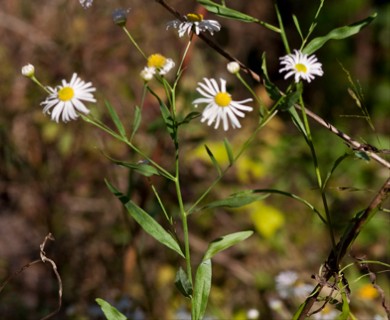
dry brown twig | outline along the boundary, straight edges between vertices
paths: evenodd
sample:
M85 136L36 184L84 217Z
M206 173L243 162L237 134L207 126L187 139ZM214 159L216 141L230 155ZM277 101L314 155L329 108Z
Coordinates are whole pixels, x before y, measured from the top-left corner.
M315 113L310 110L305 106L305 111L307 115L313 120L346 142L347 146L354 150L358 150L363 151L368 154L371 158L386 168L390 170L390 163L381 157L375 152L375 148L365 148L366 145L358 142ZM243 63L238 59L232 56L218 45L215 41L209 38L203 34L199 34L199 38L203 40L207 45L224 57L229 61L235 61L240 64L240 66L244 72L251 76L252 79L258 82L261 82L261 76L249 68ZM166 3L165 0L154 0L161 5L173 15L178 19L184 21L184 16L179 12L175 9ZM297 104L294 106L298 109L302 108ZM283 95L285 93L279 92Z
M0 287L0 293L11 280L18 275L33 265L42 262L44 263L49 262L51 265L54 273L55 273L59 287L58 292L58 308L48 315L42 318L41 320L46 320L51 318L58 313L61 307L62 303L62 294L63 290L62 285L62 281L56 266L55 262L51 259L47 258L46 254L44 250L48 240L54 241L54 238L50 232L45 238L40 247L40 258L25 265L17 271L12 274L6 278L3 282Z

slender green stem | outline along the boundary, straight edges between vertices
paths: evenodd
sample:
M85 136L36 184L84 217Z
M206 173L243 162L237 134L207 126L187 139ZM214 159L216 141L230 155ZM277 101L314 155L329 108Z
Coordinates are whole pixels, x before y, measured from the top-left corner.
M157 191L150 178L148 178L148 181L151 188L164 214L166 218L170 224L171 226L173 223L173 221L172 216L169 216L168 212L167 212L163 203L160 197L158 192Z
M130 40L136 48L141 54L146 60L147 58L147 57L143 51L138 45L136 41L134 39L130 33L127 29L126 26L123 26L122 28L123 30L129 38Z
M306 132L306 140L310 149L312 155L318 187L319 187L324 208L327 219L328 227L332 244L333 251L336 247L335 237L333 227L332 217L331 216L329 210L326 196L323 183L316 153L313 142L309 124L305 109L303 98L301 93L300 98L300 102L303 119L304 124Z
M263 118L261 122L256 128L249 138L245 141L238 153L234 156L232 163L226 167L202 194L192 205L187 211L187 215L191 214L199 204L210 192L219 182L224 176L226 173L234 164L239 158L253 140L260 129L262 129L277 113L276 109Z
M33 76L31 77L29 78L47 93L50 94L51 94L50 90L45 86L34 76Z
M239 73L235 73L237 77L240 81L247 89L252 95L258 104L260 108L260 113L263 118L264 116L264 115L269 113L269 111L264 107L264 103L263 102L260 98L253 90L249 84L243 79Z
M192 277L191 258L189 239L188 218L185 210L181 191L180 180L179 152L179 145L177 141L176 145L175 168L175 179L174 179L177 197L178 199L179 209L182 222L184 237L185 256L186 264L187 276L191 284L193 283Z
M287 53L289 54L291 51L288 42L286 34L283 23L282 18L281 16L277 5L275 5L275 8L280 28L280 32L282 40L283 43Z
M176 79L174 87L176 86L178 81L177 81L180 75L183 70L182 69L185 58L187 55L190 47L192 43L193 35L193 33L192 32L189 40L185 49L181 60L176 74Z
M164 176L168 179L174 182L175 178L175 177L162 167L150 158L142 151L139 149L131 142L126 138L119 135L113 131L105 125L98 120L96 120L90 117L91 116L86 116L81 114L81 116L85 121L90 123L99 128L110 135L118 140L123 142L126 144L133 150L150 163Z

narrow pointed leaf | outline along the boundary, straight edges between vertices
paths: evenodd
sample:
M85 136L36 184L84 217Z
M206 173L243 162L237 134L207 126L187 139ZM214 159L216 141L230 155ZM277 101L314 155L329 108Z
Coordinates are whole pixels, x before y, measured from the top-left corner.
M260 21L258 19L240 12L221 5L212 1L208 0L198 0L198 4L199 3L205 7L208 11L213 13L219 16L232 19L239 20L245 22L256 22Z
M293 17L293 21L298 32L302 40L303 40L303 36L300 26L299 21L296 16L296 15L291 16Z
M95 300L100 306L107 320L125 320L128 318L120 312L114 307L104 300L99 298L95 299Z
M350 25L341 27L334 29L324 36L315 38L309 42L305 48L303 49L303 53L307 54L311 54L315 52L323 46L327 41L332 40L341 40L359 33L361 29L369 24L374 20L377 14L375 13L365 19L361 20Z
M218 253L246 239L252 235L254 231L241 231L243 232L238 232L227 235L224 236L217 239L210 243L208 248L203 259L203 261L208 261L206 260L210 259Z
M222 172L220 167L216 159L211 151L207 146L206 144L205 146L207 153L209 156L213 164L217 171L219 176L221 176Z
M204 206L202 209L209 209L219 207L237 208L250 204L250 203L264 199L269 196L266 194L261 194L261 195L253 193L252 191L248 192L242 192L233 194L228 197L228 198L220 200L214 201Z
M192 296L193 290L191 282L189 280L187 275L185 271L180 267L176 275L175 280L175 284L178 289L185 297L189 298Z
M230 166L233 165L234 161L234 158L232 149L231 145L227 139L225 137L224 142L224 144L229 161L229 164Z
M276 85L271 82L269 78L266 63L266 56L265 51L262 56L262 66L261 66L264 78L264 85L267 92L270 98L275 101L279 100L281 97L279 90Z
M166 231L163 227L146 212L129 199L119 191L107 181L106 182L109 189L125 206L127 210L134 220L141 226L144 231L161 243L176 252L184 258L185 257L179 245L172 235Z
M367 162L370 161L370 157L369 156L366 152L362 151L354 151L354 155L359 159L367 161Z
M105 157L106 157L111 161L116 164L120 166L126 167L128 168L136 171L142 175L149 177L153 175L160 175L160 172L154 167L150 165L149 165L147 161L143 161L136 163L132 163L119 160L117 160L111 157L104 153L103 153Z
M212 269L212 264L210 259L202 261L202 263L198 267L195 278L195 283L193 299L193 312L194 316L193 320L199 320L203 319L204 314L206 310L207 305L211 287Z
M132 169L144 176L149 177L153 175L160 175L158 170L154 167L145 163L131 163L120 161L115 161L116 164Z
M126 136L126 132L122 123L118 115L115 110L108 101L105 101L106 106L115 125L121 137L125 138Z
M194 119L199 117L202 114L199 112L198 112L195 111L191 112L185 116L185 118L181 121L180 122L178 125L182 125L183 124L188 123Z
M133 123L133 125L131 137L133 138L133 137L139 128L141 122L142 116L140 108L137 105L135 108Z

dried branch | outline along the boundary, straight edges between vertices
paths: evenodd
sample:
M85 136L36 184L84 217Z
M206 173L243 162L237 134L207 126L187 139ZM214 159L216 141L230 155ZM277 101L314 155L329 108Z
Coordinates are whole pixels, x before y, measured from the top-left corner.
M358 142L354 140L346 134L316 114L305 107L305 111L308 116L319 124L345 141L348 146L354 150L358 150L366 152L371 158L380 164L390 170L390 163L375 153L375 148L365 148L365 145ZM242 70L252 77L253 81L254 80L260 83L261 79L260 75L255 72L246 66L246 65L236 58L232 56L222 48L213 40L209 38L203 34L199 34L198 37L204 41L210 47L228 60L231 61L235 61L240 64ZM164 0L154 0L161 5L170 12L178 19L184 21L183 15L175 9L167 4ZM296 108L300 109L300 105L295 105Z
M322 289L326 284L328 280L338 274L339 270L339 265L350 247L351 247L354 241L364 226L375 214L379 210L382 203L389 197L390 191L390 179L389 177L365 210L357 214L353 221L353 223L344 233L334 251L332 250L327 259L322 274L319 278L323 279L315 288L312 293L306 301L298 319L301 320L305 319L309 313L313 305L316 301Z
M62 303L62 294L63 290L62 285L62 281L57 269L57 267L54 261L46 257L46 254L44 250L47 240L55 241L53 240L55 240L51 233L49 233L45 238L43 242L40 246L40 253L41 261L44 263L48 262L51 264L53 271L55 274L57 278L59 288L58 291L58 308L48 315L42 318L41 320L46 320L52 317L58 313L61 307Z
M50 240L54 241L54 238L50 232L45 238L43 242L40 246L40 258L25 265L17 271L12 274L6 278L0 287L0 293L9 282L15 277L33 265L41 262L46 263L44 262L49 262L52 266L54 272L57 278L58 283L59 287L58 294L58 305L57 309L40 320L46 320L52 317L58 313L61 307L62 303L62 281L60 276L57 270L57 267L54 261L46 257L46 253L44 251L45 246L47 241Z

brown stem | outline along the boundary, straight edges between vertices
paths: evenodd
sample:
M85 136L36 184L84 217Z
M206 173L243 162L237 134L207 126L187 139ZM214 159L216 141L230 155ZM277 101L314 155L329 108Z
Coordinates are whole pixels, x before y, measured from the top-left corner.
M309 117L345 141L349 147L356 150L360 150L366 152L370 157L383 166L390 169L390 163L371 150L367 150L364 145L354 140L346 134L316 114L305 107L305 111ZM203 34L199 34L199 38L203 40L206 44L228 60L231 61L235 61L240 64L242 70L251 76L254 81L261 82L261 76L249 68L243 63L236 58L232 56L228 53L215 42ZM154 0L161 5L174 15L178 19L184 21L183 15L172 7L167 4L164 0ZM297 105L295 105L296 108L301 108Z
M326 261L324 271L321 276L320 282L313 291L311 296L307 299L298 319L302 320L306 318L313 305L316 301L322 289L330 278L339 273L339 264L364 226L379 209L382 203L388 198L390 191L390 176L365 210L360 213L354 218L353 223L344 233L336 247L335 251L332 250Z

